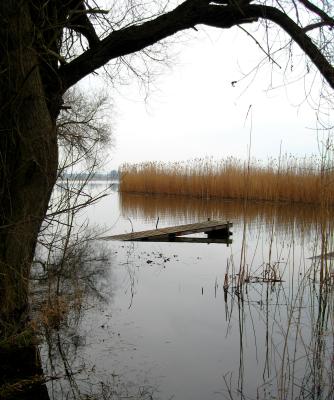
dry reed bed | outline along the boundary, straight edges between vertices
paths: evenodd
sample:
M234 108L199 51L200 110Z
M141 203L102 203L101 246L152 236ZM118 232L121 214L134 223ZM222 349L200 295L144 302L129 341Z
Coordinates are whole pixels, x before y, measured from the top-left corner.
M131 193L160 194L189 196L204 198L244 199L266 201L273 201L330 205L334 205L334 174L328 160L324 162L314 157L300 159L290 156L284 156L280 160L270 159L265 166L259 159L245 162L234 158L217 161L210 159L197 159L184 162L167 163L155 162L148 162L137 164L123 164L119 170L120 176L120 191Z

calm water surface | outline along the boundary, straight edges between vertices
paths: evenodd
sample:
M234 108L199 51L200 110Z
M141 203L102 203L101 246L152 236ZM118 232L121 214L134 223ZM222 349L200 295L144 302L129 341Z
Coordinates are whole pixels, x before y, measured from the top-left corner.
M330 218L314 208L289 207L238 202L208 201L151 196L119 195L116 191L83 213L80 218L110 229L102 235L109 235L154 228L159 216L159 227L201 221L209 218L233 221L233 243L228 246L221 244L127 242L96 241L96 247L104 246L108 258L96 280L99 296L90 297L79 318L72 317L75 323L57 332L58 347L51 352L50 345L44 344L42 348L46 374L58 374L66 377L49 385L49 389L54 398L87 398L112 399L125 398L195 400L234 399L333 399L333 294L330 286L319 285L319 259L309 258L320 253L325 237L330 251L331 235ZM240 267L247 277L245 284L238 288ZM332 260L325 259L329 269Z

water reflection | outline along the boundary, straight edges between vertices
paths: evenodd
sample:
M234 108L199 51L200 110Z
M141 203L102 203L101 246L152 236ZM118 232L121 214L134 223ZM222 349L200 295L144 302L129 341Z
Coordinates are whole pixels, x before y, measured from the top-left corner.
M103 242L107 247L101 258L97 242L90 242L72 254L84 256L74 269L72 262L61 268L61 278L57 273L59 264L55 258L46 280L39 279L36 289L47 288L48 298L57 291L68 300L58 304L66 310L61 319L46 319L42 349L45 376L52 378L48 384L51 399L114 399L126 398L148 400L180 400L253 399L270 400L305 399L330 400L334 390L334 340L332 259L322 257L310 259L312 255L327 251L332 246L331 213L326 216L317 209L268 205L260 205L213 201L123 195L119 198L113 196L102 204L101 214L123 214L125 221L129 216L136 226L154 226L159 215L162 226L196 221L209 218L233 221L233 244L228 248L219 244L191 243ZM41 303L35 303L37 312L43 308ZM117 234L126 225L115 226ZM327 278L321 277L321 271L328 271Z
M249 398L272 399L331 399L333 394L333 291L331 286L327 286L315 285L308 277L304 277L294 288L295 292L287 290L285 284L250 285L244 287L238 292L229 291L229 297L225 297L226 319L238 326L239 342L239 365L237 370L231 370L224 375L225 389L228 393L228 398ZM255 376L249 371L253 368L258 368ZM253 345L253 349L248 348Z
M263 399L331 399L334 391L333 376L334 343L333 326L333 268L331 258L326 256L309 259L314 254L326 254L332 251L333 238L332 219L333 210L323 210L319 208L268 204L247 203L216 200L206 200L160 196L145 196L120 194L120 207L124 216L153 222L158 218L164 223L182 223L204 220L209 217L215 219L228 220L234 223L236 244L231 255L227 257L225 271L221 279L215 277L214 290L215 300L220 288L224 295L225 311L225 322L221 321L221 328L225 335L225 340L235 350L234 355L224 347L230 364L222 375L224 385L214 393L222 398L236 399L258 398ZM207 257L214 260L214 253ZM224 343L216 340L216 345Z
M109 268L112 261L112 255L108 249L92 241L91 233L87 230L82 235L70 238L65 250L59 240L57 246L51 246L46 259L45 251L37 252L32 277L33 286L32 295L32 312L33 320L41 338L40 350L44 373L44 378L47 383L50 399L72 399L93 398L101 389L94 387L94 376L92 368L82 354L87 345L87 336L82 324L88 310L92 308L98 308L110 301L110 291L112 286L109 282Z
M109 361L110 356L106 350L116 335L112 330L112 309L117 280L112 270L117 252L92 239L97 233L86 230L82 235L71 237L65 253L62 246L51 247L47 261L40 261L45 259L45 253L38 254L35 261L36 265L32 276L33 282L33 316L41 337L40 351L43 367L44 378L50 399L59 400L99 400L116 400L120 399L151 400L156 389L147 383L132 387L127 379L125 384L120 375L110 368L100 368L103 363L101 354L105 354Z
M236 224L242 224L246 223L252 225L264 224L271 228L273 221L280 227L291 231L291 226L301 232L309 230L312 226L314 227L325 221L333 221L334 209L324 211L319 207L299 205L288 205L283 203L279 204L275 203L253 202L249 201L246 205L244 201L232 200L211 199L207 200L179 196L149 196L124 193L120 193L120 207L122 214L134 219L143 219L151 222L156 221L158 217L162 222L167 221L170 223L180 224L193 221L197 222L209 218L213 219L228 220Z

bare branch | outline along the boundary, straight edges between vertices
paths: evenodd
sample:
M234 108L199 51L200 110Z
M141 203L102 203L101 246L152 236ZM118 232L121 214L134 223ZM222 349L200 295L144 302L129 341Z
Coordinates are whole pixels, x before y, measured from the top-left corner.
M330 17L327 13L308 0L297 0L301 3L309 10L319 16L323 21L328 23L330 24L334 24L334 19Z
M323 21L315 23L305 26L303 29L304 32L309 32L315 29L316 29L327 26L329 27L333 27L334 26L334 22L332 23L327 22Z
M172 11L139 25L135 25L113 32L93 48L88 50L68 64L61 67L59 71L64 91L73 85L85 76L104 65L110 60L138 51L182 30L188 29L200 24L222 28L229 28L233 26L256 21L260 18L273 21L283 29L300 47L309 57L332 88L334 88L334 68L306 33L311 27L310 24L306 30L300 26L284 12L271 6L253 5L241 2L231 5L222 5L210 4L206 1L196 0L187 0ZM306 0L299 0L311 10L310 3ZM317 9L316 13L324 18L324 13ZM334 22L331 18L326 16L328 24Z
M248 7L248 15L256 15L265 19L271 20L281 27L284 31L288 33L291 37L308 56L331 87L334 88L334 68L322 53L320 49L315 45L309 36L305 33L304 29L298 26L288 15L273 7L267 6L258 6L254 5Z
M249 16L242 10L233 6L208 5L207 3L200 0L187 0L172 11L159 16L153 20L148 21L140 25L133 25L127 28L112 32L107 37L92 48L88 50L67 65L61 67L59 72L63 85L64 91L95 70L101 67L112 59L138 51L180 31L191 28L198 24L205 24L211 26L222 28L229 28L235 25L256 21L258 16Z

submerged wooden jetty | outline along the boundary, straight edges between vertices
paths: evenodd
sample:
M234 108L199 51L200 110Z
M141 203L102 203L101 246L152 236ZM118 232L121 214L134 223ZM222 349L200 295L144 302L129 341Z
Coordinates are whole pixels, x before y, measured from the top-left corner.
M210 220L196 223L155 229L110 236L103 237L100 239L107 240L130 241L157 241L164 242L164 241L200 243L222 243L229 244L233 241L229 238L232 234L229 229L234 225L228 221L224 222L215 220ZM203 233L207 234L207 238L193 237L183 237L187 235L195 234L197 233Z

